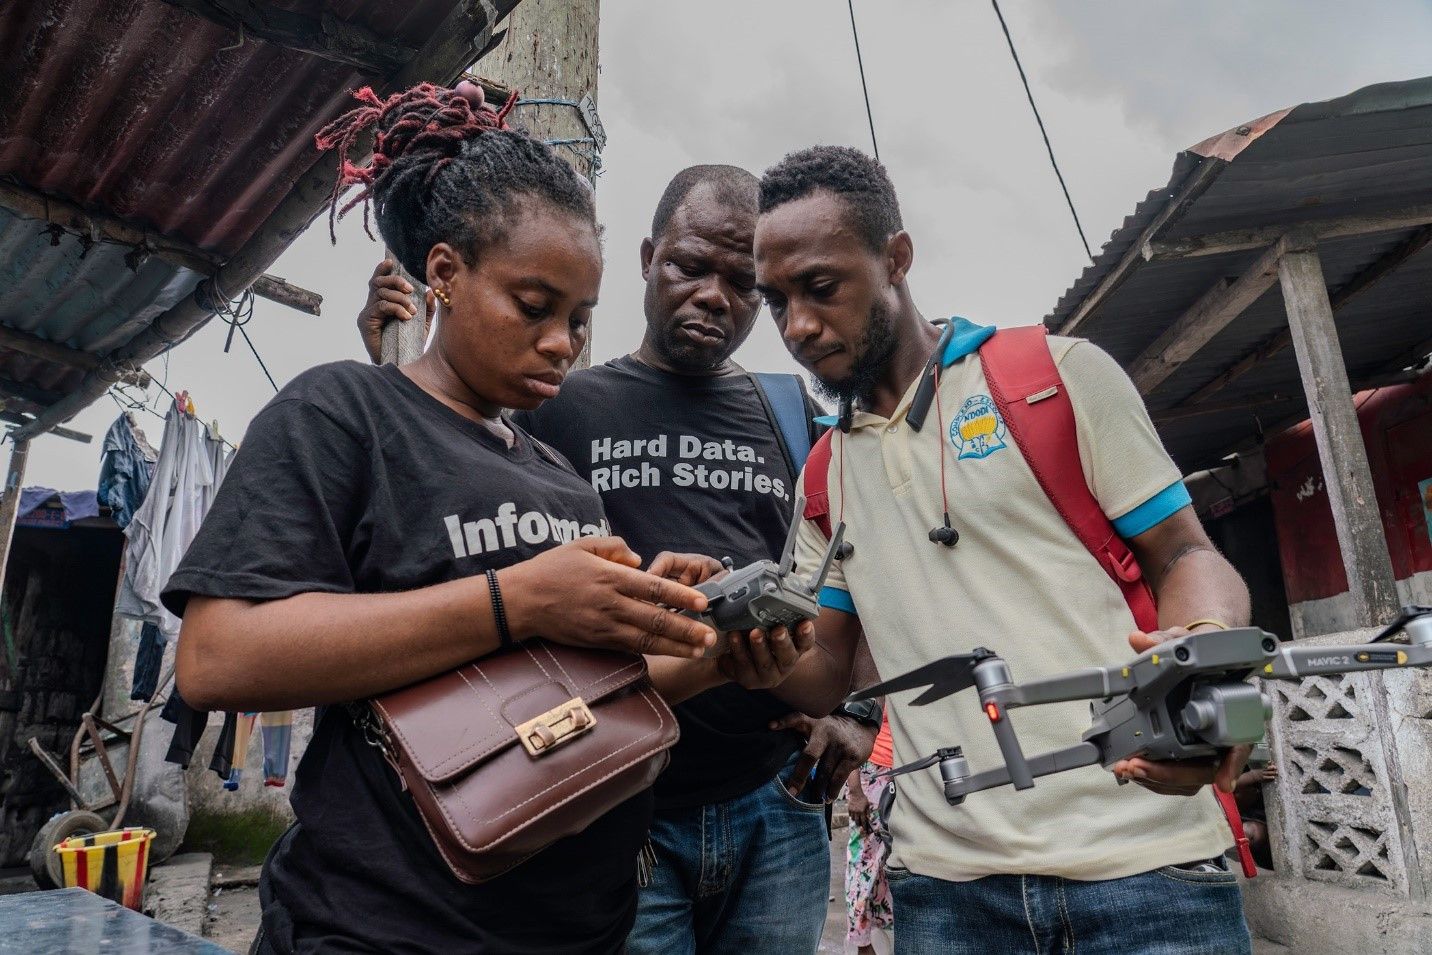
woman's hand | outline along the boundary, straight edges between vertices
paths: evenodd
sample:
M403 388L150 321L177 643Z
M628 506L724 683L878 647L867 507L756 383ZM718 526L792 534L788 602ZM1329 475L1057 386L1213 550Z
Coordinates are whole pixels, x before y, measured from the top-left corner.
M588 537L554 548L497 573L511 633L516 640L536 636L575 646L623 650L635 653L695 658L716 641L711 628L676 611L704 611L706 596L687 586L638 569L641 559L618 537Z

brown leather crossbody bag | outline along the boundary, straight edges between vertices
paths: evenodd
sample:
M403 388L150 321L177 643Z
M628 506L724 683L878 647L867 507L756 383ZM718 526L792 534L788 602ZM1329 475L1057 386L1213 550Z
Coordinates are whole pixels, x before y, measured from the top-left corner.
M605 813L650 786L665 767L680 733L673 713L651 684L644 658L630 653L578 648L532 639L489 655L450 672L376 698L352 709L356 723L399 773L443 859L458 879L473 884L499 876L559 839L579 832Z

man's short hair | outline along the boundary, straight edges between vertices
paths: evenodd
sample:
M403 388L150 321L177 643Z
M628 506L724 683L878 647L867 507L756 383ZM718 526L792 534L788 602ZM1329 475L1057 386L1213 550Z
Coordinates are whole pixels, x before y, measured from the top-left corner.
M693 189L701 185L709 185L715 190L716 198L725 205L756 214L759 181L755 175L745 169L729 165L707 164L688 167L677 174L663 192L653 217L650 236L654 242L660 239L672 217Z
M759 211L764 213L783 204L803 198L820 190L828 190L840 196L849 208L851 220L864 240L873 251L882 251L889 237L904 228L894 187L881 163L856 149L842 146L815 146L789 154L766 171L760 182Z

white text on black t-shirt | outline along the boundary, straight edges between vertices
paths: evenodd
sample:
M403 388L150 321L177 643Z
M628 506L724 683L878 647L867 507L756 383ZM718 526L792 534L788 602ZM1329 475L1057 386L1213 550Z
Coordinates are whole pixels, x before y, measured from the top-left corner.
M785 480L757 471L752 465L764 465L767 461L751 445L737 444L728 438L723 441L704 440L694 435L669 435L664 433L648 438L621 439L605 436L591 440L590 477L593 488L600 493L639 487L662 487L667 474L675 487L695 487L772 495L781 500L788 500ZM707 461L736 462L736 467L712 466ZM669 472L656 465L653 460L669 466ZM674 449L677 463L669 464ZM616 464L603 463L609 461L622 461Z
M462 558L518 547L519 540L524 544L537 545L550 541L568 544L579 536L608 536L610 532L605 519L598 524L586 523L533 510L518 514L516 503L509 501L500 504L494 516L465 521L458 515L448 515L443 519L455 557Z

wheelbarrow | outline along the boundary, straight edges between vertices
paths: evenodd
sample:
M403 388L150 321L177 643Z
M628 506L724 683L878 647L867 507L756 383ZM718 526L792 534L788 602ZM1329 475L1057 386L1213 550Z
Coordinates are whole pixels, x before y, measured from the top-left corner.
M122 828L134 792L135 770L147 716L158 698L158 694L138 710L113 723L91 712L99 707L99 699L83 716L70 745L68 773L58 759L33 737L27 742L31 751L56 779L70 797L71 808L54 816L41 827L32 844L29 857L32 874L42 889L59 888L63 883L61 860L53 848L66 838ZM110 747L127 749L123 755L124 771L122 776L117 773Z

